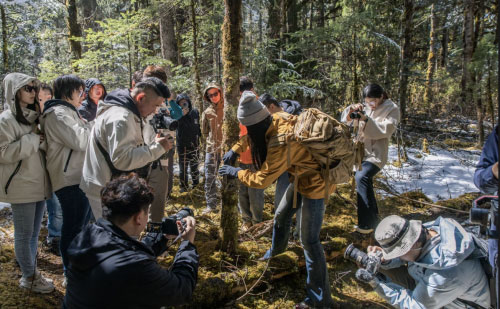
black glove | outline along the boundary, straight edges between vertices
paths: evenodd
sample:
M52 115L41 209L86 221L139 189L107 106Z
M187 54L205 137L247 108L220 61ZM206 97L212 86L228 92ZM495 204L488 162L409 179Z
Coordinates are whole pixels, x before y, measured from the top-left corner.
M226 165L234 165L239 154L233 151L234 150L229 150L229 151L225 153L222 159L223 163Z
M238 172L243 169L238 167L238 168L228 165L223 165L219 170L219 175L224 176L228 176L228 178L237 178L238 176Z
M369 272L365 269L361 268L357 270L355 276L357 280L364 282L368 284L373 287L375 287L377 284L376 278Z

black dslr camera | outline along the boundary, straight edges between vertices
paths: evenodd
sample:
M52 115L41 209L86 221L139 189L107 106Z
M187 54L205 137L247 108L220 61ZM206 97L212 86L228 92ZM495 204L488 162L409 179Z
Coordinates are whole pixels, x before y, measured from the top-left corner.
M349 115L350 118L354 120L355 119L359 119L366 113L362 110L356 110L352 112Z
M480 225L481 229L485 229L486 233L485 234L490 238L498 238L498 232L489 230L491 227L496 225L498 214L498 196L486 195L478 198L473 201L472 209L471 207L470 212L470 218L471 223Z
M344 258L352 261L366 269L370 273L373 275L377 274L380 268L381 262L382 252L377 250L375 254L368 254L354 247L351 243L346 249L344 254Z
M176 222L180 220L185 229L185 223L183 219L189 216L195 216L191 208L185 207L175 214L168 217L164 218L162 222L148 222L146 230L146 234L160 234L173 235L175 236L179 234Z
M153 117L150 121L150 123L154 129L155 133L159 133L161 130L165 130L174 131L178 128L178 121L170 117L167 113L167 109L163 107L164 108L160 108L159 112L153 116Z

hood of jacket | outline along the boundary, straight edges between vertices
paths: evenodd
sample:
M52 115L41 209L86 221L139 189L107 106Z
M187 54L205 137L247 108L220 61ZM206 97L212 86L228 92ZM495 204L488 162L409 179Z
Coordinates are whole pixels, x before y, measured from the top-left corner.
M135 101L131 96L129 89L118 89L111 92L107 95L102 103L98 105L97 115L101 114L106 110L113 106L120 106L125 108L129 110L135 114L135 115L141 119L141 117Z
M444 269L457 266L471 255L475 248L474 241L471 235L457 222L455 220L439 217L434 221L425 223L423 226L427 228L435 231L439 234L427 242L423 249L423 255L416 261L414 263L425 268L434 269Z
M87 225L82 232L75 237L68 249L68 256L73 268L82 271L87 271L111 257L126 251L139 249L146 252L154 258L154 252L145 245L131 238L122 230L107 220L101 218L94 224ZM135 258L142 259L145 258L140 255L126 255L130 260Z
M89 93L92 87L96 85L102 85L104 90L102 100L106 99L107 93L106 89L103 83L97 78L90 78L85 81L85 93L86 97L85 104L89 104L90 102L88 101L92 101L96 106L98 103L99 102L93 102L89 96Z
M74 112L78 114L76 107L75 107L69 103L63 100L57 99L53 99L48 101L44 104L44 110L42 111L42 115L43 114L50 112L51 108L52 108L58 105L62 105L67 107L74 111Z
M302 114L303 109L299 102L292 100L291 100L286 99L279 102L280 105L283 109L286 112L293 115L300 115L301 112Z
M215 107L213 108L218 109L223 108L224 104L220 104L223 103L224 103L224 99L223 94L222 87L216 83L211 83L204 89L203 94L203 99L211 105L209 106ZM212 89L215 88L219 90L220 92L221 97L221 101L216 105L212 104L209 98L208 97L208 90Z
M36 78L31 76L26 75L21 73L10 73L4 78L3 82L5 103L11 111L14 116L17 113L15 105L15 96L18 90L31 82L36 80Z
M181 94L179 94L176 99L176 102L179 106L179 104L182 100L186 100L188 102L188 106L189 112L193 109L192 107L192 103L189 96L187 94L183 93Z

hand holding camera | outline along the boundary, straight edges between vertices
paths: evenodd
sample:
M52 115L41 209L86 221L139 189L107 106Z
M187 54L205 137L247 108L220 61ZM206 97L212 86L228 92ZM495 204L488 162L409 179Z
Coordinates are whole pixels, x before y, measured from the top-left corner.
M155 138L155 141L161 145L167 152L171 149L173 148L174 140L172 136L171 135L163 136L159 133L158 132Z
M195 227L196 223L195 219L191 216L189 216L185 218L184 217L183 222L179 221L176 221L179 232L180 235L183 240L187 240L192 243L194 243L195 233Z
M350 108L349 113L347 119L348 121L359 119L364 121L367 118L363 109L364 109L363 105L361 104L355 104Z

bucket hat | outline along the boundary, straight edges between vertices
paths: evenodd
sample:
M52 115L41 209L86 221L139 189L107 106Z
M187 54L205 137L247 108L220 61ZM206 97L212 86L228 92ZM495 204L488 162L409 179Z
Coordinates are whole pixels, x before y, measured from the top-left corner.
M392 215L385 218L380 222L375 231L375 238L383 250L383 258L387 260L393 259L404 255L409 252L409 251L419 238L422 228L422 222L418 220L408 220L396 215Z

